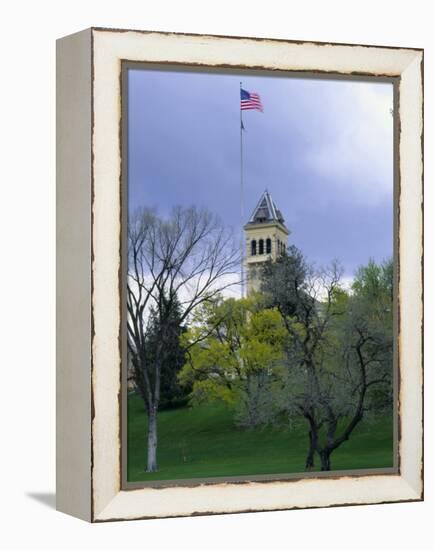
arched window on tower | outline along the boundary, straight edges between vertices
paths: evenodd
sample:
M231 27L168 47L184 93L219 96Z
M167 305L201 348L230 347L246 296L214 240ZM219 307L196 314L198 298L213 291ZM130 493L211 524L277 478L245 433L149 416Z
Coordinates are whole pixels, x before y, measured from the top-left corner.
M271 240L272 239L268 238L266 240L266 252L267 254L271 254Z
M281 242L279 238L277 241L277 254L279 255L281 252Z
M256 240L252 240L251 243L251 255L256 255L257 253L257 244Z
M264 253L264 243L263 239L260 239L259 242L259 253L258 251L259 255L265 254Z

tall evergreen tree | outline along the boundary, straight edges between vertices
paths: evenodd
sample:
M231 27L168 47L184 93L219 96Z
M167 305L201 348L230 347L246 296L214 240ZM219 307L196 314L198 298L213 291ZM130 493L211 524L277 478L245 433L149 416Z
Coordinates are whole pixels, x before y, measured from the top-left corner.
M177 376L184 363L184 351L180 343L180 337L187 330L183 325L181 304L176 296L172 299L169 308L169 300L163 296L160 309L151 308L146 337L147 341L146 352L148 364L155 364L158 352L162 361L160 384L160 393L159 410L176 407L186 404L191 387L187 386L182 386L178 383ZM163 342L163 346L159 345Z

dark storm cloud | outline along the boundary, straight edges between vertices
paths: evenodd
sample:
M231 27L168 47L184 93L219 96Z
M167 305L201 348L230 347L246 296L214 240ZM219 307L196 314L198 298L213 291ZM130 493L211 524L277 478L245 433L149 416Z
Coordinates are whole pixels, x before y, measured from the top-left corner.
M349 276L371 257L380 261L392 255L392 118L388 110L392 107L392 86L386 84L256 76L132 70L129 75L129 205L131 211L138 205L156 206L163 215L177 204L205 206L219 215L226 224L239 231L240 217L239 82L243 80L243 88L260 93L265 112L244 112L245 222L266 187L282 212L291 231L289 242L298 245L312 261L322 264L339 257Z

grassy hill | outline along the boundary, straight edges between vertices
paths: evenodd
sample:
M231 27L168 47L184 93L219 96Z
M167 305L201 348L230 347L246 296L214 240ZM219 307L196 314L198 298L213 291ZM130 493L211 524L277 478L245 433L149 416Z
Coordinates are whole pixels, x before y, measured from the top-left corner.
M143 403L137 395L129 395L128 403L128 481L168 480L228 476L293 473L303 472L307 448L307 437L305 425L301 422L289 429L267 427L259 429L242 431L233 426L231 414L225 407L218 405L209 405L193 408L189 407L159 412L158 425L158 457L159 471L151 474L145 472L146 462L146 429L147 419ZM393 427L391 418L380 418L373 422L365 422L358 426L349 440L332 454L332 470L393 467Z

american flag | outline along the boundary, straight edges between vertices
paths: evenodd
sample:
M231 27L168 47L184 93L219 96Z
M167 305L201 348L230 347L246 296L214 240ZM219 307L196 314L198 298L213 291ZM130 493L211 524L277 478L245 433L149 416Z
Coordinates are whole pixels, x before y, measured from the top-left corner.
M241 110L258 110L263 112L263 108L259 94L253 92L249 92L243 89L240 90L241 97L241 101L240 106Z

